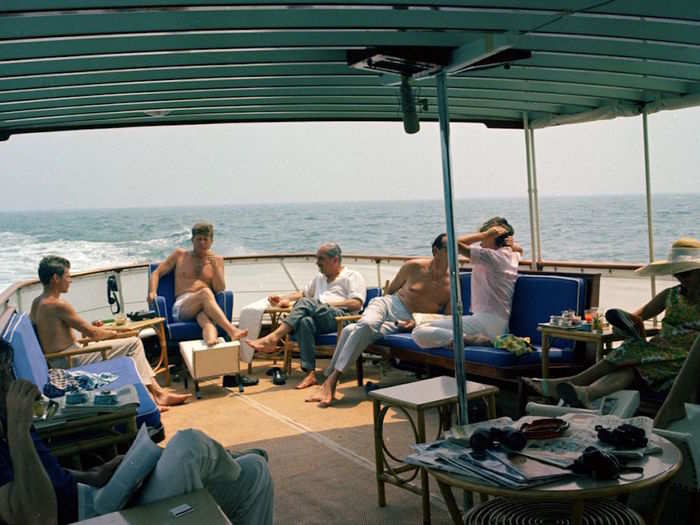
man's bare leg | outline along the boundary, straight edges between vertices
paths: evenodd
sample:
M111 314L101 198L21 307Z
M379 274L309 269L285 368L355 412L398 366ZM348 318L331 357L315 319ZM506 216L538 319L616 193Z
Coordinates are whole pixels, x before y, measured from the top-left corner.
M205 342L208 346L212 346L218 343L218 332L215 325L203 311L200 311L196 317L197 322L202 329L202 337Z
M191 394L179 394L162 388L157 382L154 377L150 384L146 385L154 400L161 410L163 412L167 410L163 410L162 407L174 406L184 404L186 400L190 398Z
M311 370L307 375L295 388L298 389L303 389L308 388L317 384L317 382L315 370Z
M231 340L239 339L247 335L247 330L241 330L234 326L226 317L224 313L216 302L213 292L209 288L205 288L193 294L183 301L180 310L180 317L186 319L191 319L196 317L199 312L204 312L209 319L225 331Z
M306 399L306 402L317 402L319 407L324 408L329 407L335 399L335 394L338 381L341 375L340 371L334 369L321 386L318 392Z
M246 343L250 345L256 352L271 353L277 352L279 342L288 334L292 331L292 328L282 321L274 331L264 337L253 340L246 340Z

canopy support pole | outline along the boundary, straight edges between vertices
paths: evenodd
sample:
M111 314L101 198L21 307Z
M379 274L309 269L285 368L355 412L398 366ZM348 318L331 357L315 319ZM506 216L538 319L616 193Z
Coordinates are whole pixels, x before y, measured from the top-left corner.
M649 263L654 262L654 242L653 229L652 206L651 195L650 164L648 134L648 114L645 106L642 115L644 147L645 175L646 205L647 211L648 240L649 256ZM655 276L650 277L651 293L652 299L656 294L656 283Z
M529 218L530 226L531 252L531 269L536 270L537 266L536 262L538 249L537 246L536 220L534 214L533 190L532 177L531 153L530 142L531 137L529 133L529 123L527 113L523 113L523 126L525 134L526 159L527 171L528 197Z
M536 258L538 264L542 262L541 243L541 228L539 204L539 197L537 179L534 130L531 126L529 129L530 135L531 160L532 170L533 195L534 211L536 230L537 249Z
M465 386L464 359L464 347L462 323L463 309L457 259L457 246L454 225L453 200L453 186L451 174L451 161L450 148L448 102L445 71L440 71L436 77L442 160L443 183L446 226L451 298L451 309L453 321L455 374L458 397L457 424L461 426L468 424L467 411L467 402Z

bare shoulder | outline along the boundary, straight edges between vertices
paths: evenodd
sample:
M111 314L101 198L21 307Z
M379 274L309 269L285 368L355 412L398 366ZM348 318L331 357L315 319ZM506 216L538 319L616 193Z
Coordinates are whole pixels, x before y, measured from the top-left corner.
M405 262L402 268L404 268L407 272L414 273L423 271L429 269L430 265L431 259L427 258L414 258L416 259L411 259Z

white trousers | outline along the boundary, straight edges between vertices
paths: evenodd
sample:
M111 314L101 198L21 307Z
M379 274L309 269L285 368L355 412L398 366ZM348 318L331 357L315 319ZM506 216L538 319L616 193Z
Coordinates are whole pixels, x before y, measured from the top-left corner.
M411 312L407 310L397 295L387 295L372 299L366 308L360 320L356 323L346 326L342 331L330 364L325 373L329 376L333 369L343 373L360 355L370 344L386 335L400 331L395 321L406 321L412 318Z
M272 480L265 460L257 455L249 454L235 459L217 442L198 430L190 429L177 432L166 446L153 471L146 481L138 496L137 504L146 504L206 488L233 524L250 525L272 525L274 510L274 493ZM79 490L97 490L81 484ZM81 515L80 520L91 516Z
M107 340L88 345L88 349L98 349L104 347L111 347L104 351L106 360L113 358L123 356L131 357L135 364L137 372L141 381L145 385L150 385L153 381L154 373L146 358L144 348L140 338L136 337L130 337L128 338ZM87 354L78 355L72 357L72 367L77 367L83 365L103 361L102 352L97 351ZM51 361L52 366L58 366L64 368L68 368L68 363L62 359ZM80 344L75 343L68 348L83 348Z
M449 346L453 341L452 318L448 319L441 319L417 326L412 332L412 336L415 342L422 348L433 348ZM508 328L508 320L492 314L484 313L479 313L462 317L463 331L463 335L483 335L488 337L492 340L506 332Z

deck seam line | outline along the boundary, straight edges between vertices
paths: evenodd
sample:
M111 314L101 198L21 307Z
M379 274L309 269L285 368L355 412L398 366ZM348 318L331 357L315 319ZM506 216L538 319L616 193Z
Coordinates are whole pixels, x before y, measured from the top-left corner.
M243 394L236 392L232 392L233 395L258 410L299 431L331 450L374 473L376 472L375 463L348 449L288 416L284 415L269 407ZM445 511L448 509L442 497L431 492L430 496L431 501ZM419 485L413 482L406 483L415 488L420 488Z

